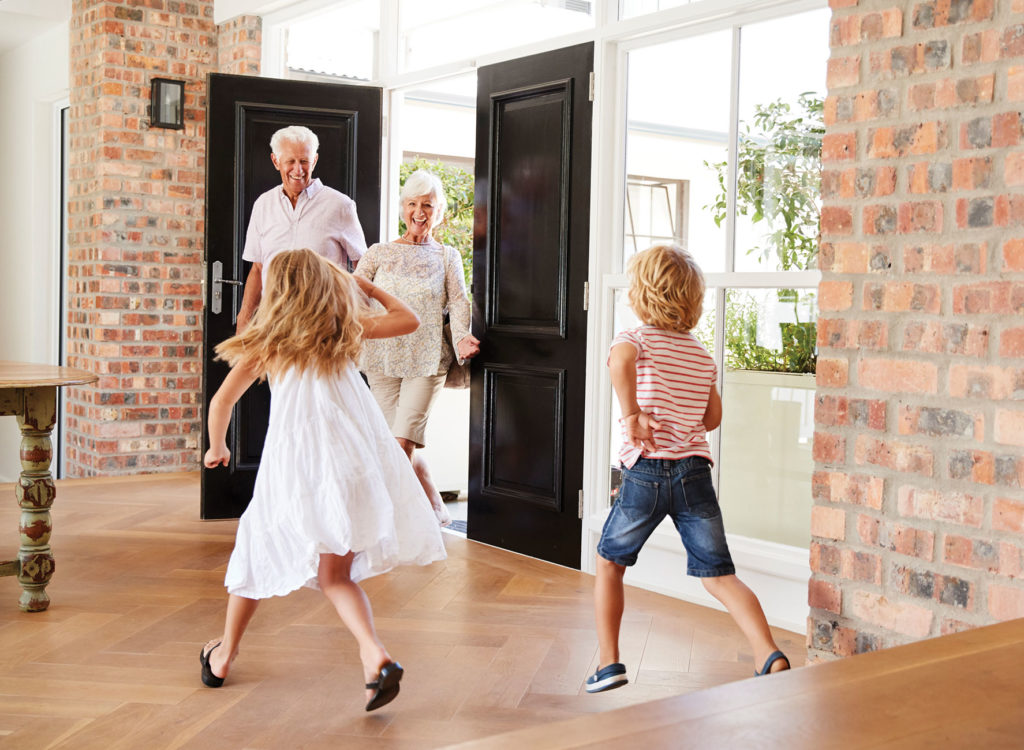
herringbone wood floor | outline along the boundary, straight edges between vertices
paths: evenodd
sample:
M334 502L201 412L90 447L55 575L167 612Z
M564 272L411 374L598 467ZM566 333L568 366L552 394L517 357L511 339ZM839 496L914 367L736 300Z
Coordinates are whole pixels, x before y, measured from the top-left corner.
M218 691L201 687L197 654L202 643L221 632L225 598L222 582L236 523L198 521L198 474L177 474L118 479L60 481L53 514L56 575L48 589L53 602L46 613L25 614L17 608L18 586L13 577L0 581L0 749L147 750L161 748L429 748L664 697L749 677L753 667L745 641L726 614L630 588L621 643L632 683L623 689L587 696L581 685L597 661L591 606L591 576L446 535L449 560L424 568L404 568L365 582L382 639L407 670L400 697L388 708L366 715L355 644L321 594L307 589L261 603L228 683ZM15 556L18 513L11 485L0 485L0 558ZM803 636L777 630L777 638L797 666L803 661Z

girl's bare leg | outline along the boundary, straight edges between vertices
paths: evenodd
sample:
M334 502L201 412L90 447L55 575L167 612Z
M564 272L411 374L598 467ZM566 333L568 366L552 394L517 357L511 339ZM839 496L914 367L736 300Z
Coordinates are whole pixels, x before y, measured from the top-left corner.
M366 683L376 680L382 666L392 660L375 631L371 606L365 592L349 576L354 553L344 555L320 554L318 579L321 590L331 602L346 626L357 640ZM373 694L373 690L367 690L368 700Z
M210 668L215 676L223 678L227 676L230 670L231 664L237 655L240 641L258 605L258 600L230 594L227 607L224 633L221 638L210 641L204 649L209 655ZM209 651L219 640L221 644L218 648Z
M765 615L755 594L741 581L734 574L725 576L701 579L705 589L724 605L749 641L753 651L755 669L759 670L771 653L778 649L770 631ZM788 660L781 659L772 664L770 671L775 672L790 668Z

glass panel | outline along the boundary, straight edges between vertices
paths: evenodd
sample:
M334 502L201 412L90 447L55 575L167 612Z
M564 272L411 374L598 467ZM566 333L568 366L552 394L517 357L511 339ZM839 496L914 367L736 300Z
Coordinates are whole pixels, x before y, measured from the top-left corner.
M296 71L329 75L358 80L372 80L376 78L376 51L379 34L380 0L353 0L342 7L297 21L288 27L286 57L288 68Z
M469 74L425 83L415 89L395 94L396 108L401 113L395 120L399 127L395 135L401 147L403 162L400 168L400 185L415 169L428 169L441 179L448 202L444 219L432 234L443 243L457 248L461 253L467 290L472 288L472 230L474 187L474 166L476 111L476 72ZM405 230L404 224L398 218L397 235ZM399 217L397 206L394 215Z
M728 289L726 295L725 349L725 364L727 369L805 373L814 373L816 369L816 326L817 314L816 293L808 290L778 289Z
M731 533L803 548L808 548L811 510L811 478L814 466L812 455L815 383L813 374L792 374L727 370L724 383L719 492L726 530Z
M820 211L821 140L824 130L822 115L828 49L830 10L824 9L742 27L741 36L740 90L738 152L736 247L736 271L815 269ZM801 39L801 44L778 44L781 38ZM725 175L725 161L714 164L717 174Z
M814 292L803 290L729 289L726 298L725 358L727 367L724 378L721 442L720 498L728 532L794 546L807 547L810 524L814 393L815 327L817 308Z
M621 0L621 8L620 17L624 19L648 14L667 9L689 4L694 0Z
M613 391L611 407L610 462L610 487L609 508L614 501L621 483L618 454L622 443L621 429L618 421L621 415L617 398ZM702 342L709 352L713 353L712 345L714 337L715 305L715 289L707 289L705 294L703 312L699 325L694 331L695 336ZM627 302L627 289L617 289L614 293L613 329L615 333L641 325Z
M626 146L629 181L624 217L625 230L623 268L628 257L669 235L692 253L705 272L724 271L725 225L718 226L708 207L718 196L718 176L707 164L722 162L727 158L731 32L725 31L631 51L628 58L627 141ZM671 89L666 89L666 78L674 71L681 73L671 78ZM699 75L685 73L699 70Z
M420 0L400 0L399 6L401 58L400 68L405 71L423 69L516 47L591 28L594 24L592 3L587 0L561 0L557 2L538 3L534 0L446 0L442 2L424 2Z

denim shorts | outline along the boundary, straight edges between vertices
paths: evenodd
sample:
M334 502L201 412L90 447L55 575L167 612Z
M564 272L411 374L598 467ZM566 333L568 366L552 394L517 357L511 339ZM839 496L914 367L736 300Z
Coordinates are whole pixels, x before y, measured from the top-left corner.
M632 468L623 467L621 488L617 499L605 523L596 552L603 558L623 566L635 565L641 548L666 515L671 517L680 535L687 554L687 574L696 577L715 577L734 574L735 568L728 549L721 512L711 477L710 461L703 457L687 457L680 459L653 459L639 458Z

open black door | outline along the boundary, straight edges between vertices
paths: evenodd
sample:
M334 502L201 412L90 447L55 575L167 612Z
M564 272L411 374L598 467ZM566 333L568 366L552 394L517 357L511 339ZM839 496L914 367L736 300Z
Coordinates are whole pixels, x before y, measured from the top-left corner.
M590 78L594 46L589 43L482 68L478 72L474 255L474 320L483 343L481 353L472 364L468 538L578 569L580 565L581 526L578 497L582 486L586 336L585 287L588 270L591 134Z
M204 417L211 398L229 371L224 363L213 361L213 346L234 334L236 316L243 294L240 282L246 280L250 265L242 260L246 230L255 198L282 181L270 161L269 137L279 128L294 124L311 128L319 137L319 157L313 176L354 199L368 245L378 240L380 201L382 91L378 88L293 81L212 73L209 79L207 117L206 299L204 343ZM269 388L264 384L250 388L235 407L227 442L232 452L230 467L202 471L201 517L205 519L239 517L250 501L269 416ZM213 283L215 269L229 282ZM204 423L202 446L207 446Z

